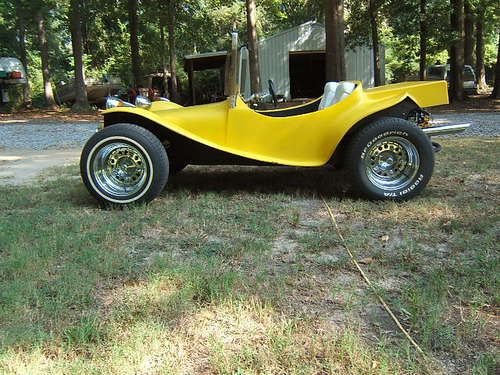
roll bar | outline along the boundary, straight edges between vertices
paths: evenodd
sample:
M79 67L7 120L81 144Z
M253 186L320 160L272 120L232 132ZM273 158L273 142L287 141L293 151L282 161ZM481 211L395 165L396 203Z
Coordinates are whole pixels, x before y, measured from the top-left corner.
M229 71L229 86L230 84L229 90L230 104L232 108L236 107L237 98L240 92L239 71L239 64L238 41L238 32L231 32L231 39L232 43L231 48L230 64Z

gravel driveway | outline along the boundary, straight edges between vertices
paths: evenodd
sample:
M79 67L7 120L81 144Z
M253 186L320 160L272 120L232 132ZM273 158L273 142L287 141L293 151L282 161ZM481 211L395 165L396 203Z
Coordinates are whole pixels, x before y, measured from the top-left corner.
M94 133L99 123L93 122L80 122L76 123L9 121L0 121L0 184L23 184L32 182L40 175L43 170L51 167L68 165L78 163L82 147L88 138Z
M470 123L472 124L470 128L462 133L446 136L447 137L487 137L500 136L500 112L487 112L483 113L452 114L443 114L433 115L434 123L439 124L449 124Z
M98 122L77 122L69 123L38 121L0 121L0 183L24 183L34 178L44 169L48 167L77 163L81 149L86 141L96 130ZM453 135L448 137L500 136L500 112L489 112L487 113L448 114L434 115L434 121L439 124L454 123L472 123L472 127L459 135Z
M19 122L4 122L0 121L0 149L25 149L36 150L81 148L89 137L94 133L99 123L93 122L71 123L49 122L39 122L35 123ZM463 133L454 136L468 137L477 136L500 136L500 112L491 112L489 113L451 114L440 114L434 116L434 122L441 124L450 123L464 123L468 122L472 123L472 127Z
M92 122L71 123L51 122L39 122L33 123L12 121L7 123L0 121L0 149L4 148L9 149L26 149L35 150L58 149L82 148L84 144L96 130L98 123Z

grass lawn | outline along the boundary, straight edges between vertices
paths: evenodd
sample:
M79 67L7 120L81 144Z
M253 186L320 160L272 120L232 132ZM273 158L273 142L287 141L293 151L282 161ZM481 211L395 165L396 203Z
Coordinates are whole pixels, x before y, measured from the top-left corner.
M420 197L405 203L356 201L345 194L340 173L321 169L208 167L190 167L171 180L163 196L147 206L108 211L100 210L81 184L76 166L52 171L50 177L33 186L0 188L0 374L254 374L495 374L499 367L499 270L500 139L446 139L437 160L434 178ZM427 354L422 359L402 336L353 267L322 205L321 194L329 202L350 248L400 320Z

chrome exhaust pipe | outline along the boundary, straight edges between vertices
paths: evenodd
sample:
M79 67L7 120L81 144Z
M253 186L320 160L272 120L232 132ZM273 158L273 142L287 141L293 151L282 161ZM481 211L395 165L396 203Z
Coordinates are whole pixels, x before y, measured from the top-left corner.
M470 123L463 123L465 124L445 125L433 126L425 128L422 128L423 132L429 136L441 135L450 134L454 134L462 132L468 129L471 125Z

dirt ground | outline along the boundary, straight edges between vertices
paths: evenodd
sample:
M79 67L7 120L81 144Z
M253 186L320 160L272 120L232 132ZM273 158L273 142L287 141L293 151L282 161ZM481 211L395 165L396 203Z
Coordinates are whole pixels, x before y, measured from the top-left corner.
M32 123L39 121L45 121L76 122L86 122L91 121L93 122L102 120L101 111L93 111L86 113L74 113L67 109L59 110L27 109L12 113L0 113L0 126L4 123L23 121L28 121Z
M71 122L100 121L102 118L101 114L102 110L93 111L86 113L74 113L68 109L54 110L30 109L16 112L17 113L0 113L0 124L12 121L27 120L44 121L48 120L52 121ZM500 111L500 100L489 98L490 92L486 92L475 95L471 95L462 102L453 102L447 105L434 107L431 112L450 113L486 112L493 111ZM278 104L281 107L289 107L296 104L303 104L303 100L296 103L292 101Z
M79 149L69 149L65 150L44 150L40 151L32 150L0 150L0 185L19 184L24 184L34 181L39 177L41 172L49 168L69 165L77 163L81 152Z

